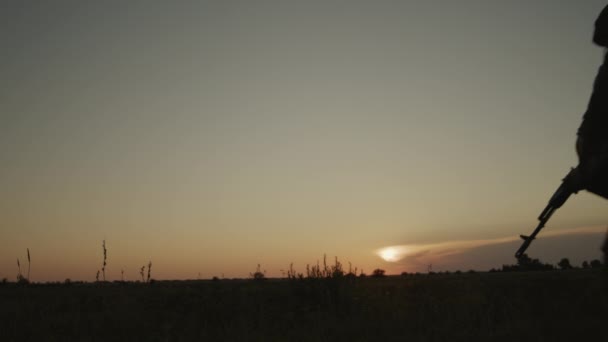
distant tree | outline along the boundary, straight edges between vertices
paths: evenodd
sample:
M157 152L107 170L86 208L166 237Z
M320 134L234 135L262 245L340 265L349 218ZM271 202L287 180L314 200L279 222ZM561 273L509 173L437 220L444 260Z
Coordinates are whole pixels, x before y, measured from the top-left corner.
M563 258L558 262L558 266L563 270L573 269L571 268L573 268L568 258Z
M261 271L261 267L260 264L258 264L255 272L254 273L250 273L251 278L255 280L261 280L265 279L265 273Z
M356 278L358 276L354 273L350 272L346 274L345 277L349 278L350 279ZM300 278L300 274L299 273L298 278ZM303 275L302 276L303 278Z
M602 265L600 260L596 259L595 259L590 262L591 269L592 268L600 268Z
M513 271L533 271L552 270L556 268L553 265L549 264L544 264L538 259L534 259L530 258L527 254L523 254L517 261L517 265L503 265L502 270L506 272Z
M384 277L385 275L385 270L379 269L375 269L372 274L372 277Z
M503 264L502 268L502 272L507 272L516 271L518 270L518 266L516 265L509 265Z
M584 262L583 260L582 267L584 269L586 269L590 267L589 262L585 260Z
M520 266L524 266L532 263L532 259L526 254L524 252L517 260L517 265Z

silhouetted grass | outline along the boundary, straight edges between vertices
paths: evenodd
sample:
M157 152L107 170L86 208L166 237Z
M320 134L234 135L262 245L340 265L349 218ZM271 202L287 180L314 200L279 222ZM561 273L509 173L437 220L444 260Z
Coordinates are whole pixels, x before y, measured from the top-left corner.
M18 272L17 277L17 283L22 285L26 285L30 283L30 277L31 261L29 249L28 247L26 250L27 251L28 267L27 277L22 274L20 261L18 257L17 260Z
M105 273L107 262L107 252L105 240L102 241L103 257L103 262L101 270L102 272L103 280L105 283L106 279Z
M27 277L28 281L29 282L31 278L30 277L31 264L31 260L29 248L25 249L27 250L28 268L28 273Z
M537 341L590 340L603 334L608 316L608 291L601 269L576 269L567 271L474 273L369 277L365 278L345 277L282 279L268 279L262 282L248 280L158 281L152 284L115 282L55 284L32 284L23 288L10 283L0 288L0 341L122 340L127 341L181 341L200 340L223 341L429 341Z
M152 264L150 260L148 264L147 279L147 283L150 283L151 281L151 268Z

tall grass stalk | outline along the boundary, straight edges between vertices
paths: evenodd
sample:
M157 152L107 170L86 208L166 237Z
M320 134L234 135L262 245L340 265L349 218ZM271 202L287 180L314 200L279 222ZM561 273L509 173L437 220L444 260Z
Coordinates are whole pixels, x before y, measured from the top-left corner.
M28 282L30 279L30 275L31 263L30 252L28 247L27 249L28 265L28 277L27 275Z
M106 281L105 272L106 267L107 263L107 252L106 247L105 240L102 241L103 255L103 265L101 270L102 272L103 281Z

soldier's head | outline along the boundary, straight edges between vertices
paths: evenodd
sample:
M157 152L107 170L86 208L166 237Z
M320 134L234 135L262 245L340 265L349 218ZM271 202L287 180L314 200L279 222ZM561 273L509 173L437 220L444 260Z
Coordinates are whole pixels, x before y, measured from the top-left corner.
M602 11L597 19L596 18L593 40L594 43L600 46L608 47L608 5Z

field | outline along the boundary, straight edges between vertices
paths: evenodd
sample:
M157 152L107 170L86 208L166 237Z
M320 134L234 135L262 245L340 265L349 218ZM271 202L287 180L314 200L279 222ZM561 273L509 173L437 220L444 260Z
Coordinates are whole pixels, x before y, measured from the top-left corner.
M35 284L22 286L12 283L0 285L0 341L472 341L608 341L608 280L602 269L578 269L564 271L477 273L395 276L376 278L285 279L243 280L163 281L151 283L105 283Z

